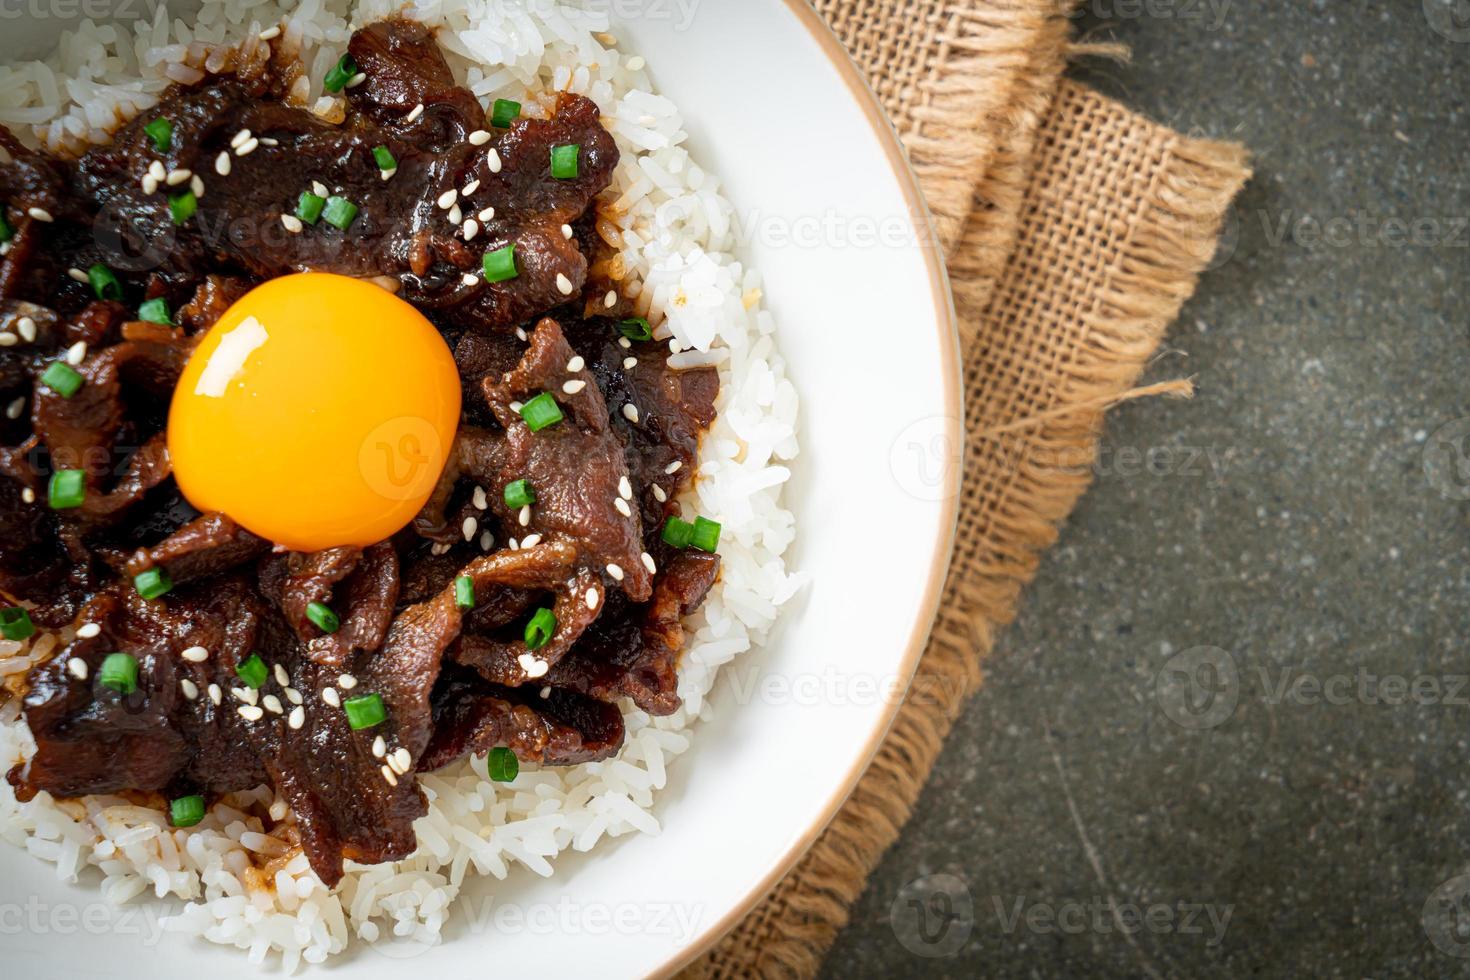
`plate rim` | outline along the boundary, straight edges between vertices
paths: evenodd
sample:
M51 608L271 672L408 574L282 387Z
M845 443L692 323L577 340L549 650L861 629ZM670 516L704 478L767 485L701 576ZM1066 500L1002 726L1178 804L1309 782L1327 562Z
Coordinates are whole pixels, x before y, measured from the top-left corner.
M908 644L896 672L903 680L902 695L889 700L835 793L824 803L814 819L751 888L717 920L699 932L694 940L665 959L649 976L661 980L682 971L727 935L801 860L833 820L871 764L905 700L935 622L955 542L963 465L952 468L943 497L940 530L934 543L924 594L911 627ZM944 433L949 445L961 446L960 459L964 458L963 400L958 322L946 266L931 213L897 133L872 88L835 33L806 0L780 0L807 32L856 101L885 154L918 230L938 327L944 410Z

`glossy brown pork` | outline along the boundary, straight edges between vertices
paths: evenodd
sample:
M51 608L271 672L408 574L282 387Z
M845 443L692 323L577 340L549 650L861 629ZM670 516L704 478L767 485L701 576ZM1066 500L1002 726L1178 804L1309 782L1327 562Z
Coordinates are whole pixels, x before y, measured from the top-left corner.
M718 574L718 556L669 548L658 532L693 473L700 435L713 419L718 386L714 370L670 371L662 343L621 340L616 319L582 316L582 288L600 300L607 283L590 283L593 211L619 157L590 100L564 94L546 115L492 130L474 96L456 84L431 34L416 23L387 21L356 32L348 49L366 79L346 92L341 122L329 122L283 101L298 75L283 53L259 44L223 74L174 91L105 145L69 162L28 151L1 128L0 207L15 233L0 257L0 332L34 331L27 343L0 347L0 404L21 407L0 417L0 596L29 603L38 624L98 627L29 673L19 691L38 752L7 775L21 796L137 791L211 796L271 782L293 808L303 849L325 883L339 881L344 860L391 861L414 850L412 822L425 808L413 775L503 745L526 761L556 766L609 757L622 745L622 697L655 714L675 711L681 617L696 609ZM286 554L221 514L198 514L172 480L163 432L171 390L199 335L256 282L305 269L384 278L434 320L454 351L465 392L465 418L435 495L411 527L374 546ZM314 180L360 206L346 232L323 223L294 235L280 221ZM154 161L198 174L208 185L193 218L175 226L164 193L149 192L139 179ZM48 476L58 467L85 471L86 500L73 510L47 507ZM504 283L465 283L487 249L515 244L518 276ZM122 650L138 660L138 689L125 695L98 683L102 660ZM556 395L564 421L531 433L516 406L543 390ZM40 373L70 350L84 386L68 399L39 383ZM340 702L377 693L388 715L380 724L353 731ZM539 607L554 609L558 624L548 644L529 650L523 628ZM551 146L580 145L578 177L553 180L547 171ZM116 274L118 289L99 299L72 272L102 262ZM537 503L526 515L504 503L505 484L519 478L536 486ZM143 600L131 578L152 568L169 574L172 591ZM174 310L172 326L132 320L139 303L158 297ZM249 689L235 668L255 653L269 666L264 684ZM174 123L169 149L159 152L142 126L160 115ZM325 633L307 610L315 602L335 610L341 627ZM373 751L376 738L412 760L398 772ZM460 609L453 580L466 575L474 584L475 608ZM389 146L398 168L384 181L371 152ZM260 141L248 155L229 152L242 128ZM450 189L460 214L439 206Z

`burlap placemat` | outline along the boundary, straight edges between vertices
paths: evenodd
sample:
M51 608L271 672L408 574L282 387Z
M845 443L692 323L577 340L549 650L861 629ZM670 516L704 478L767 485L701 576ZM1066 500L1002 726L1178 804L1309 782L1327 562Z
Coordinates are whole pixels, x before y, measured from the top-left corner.
M949 259L964 352L968 441L956 549L938 620L908 696L878 756L838 816L792 873L688 974L710 978L814 974L874 866L903 826L958 711L979 683L979 660L991 649L995 629L1011 621L1019 594L1089 480L1103 413L1120 400L1152 392L1189 391L1187 381L1136 390L1132 387L1211 256L1228 203L1249 175L1241 146L1183 138L1062 77L1070 46L1066 3L1055 0L815 0L814 4L865 70L911 156Z

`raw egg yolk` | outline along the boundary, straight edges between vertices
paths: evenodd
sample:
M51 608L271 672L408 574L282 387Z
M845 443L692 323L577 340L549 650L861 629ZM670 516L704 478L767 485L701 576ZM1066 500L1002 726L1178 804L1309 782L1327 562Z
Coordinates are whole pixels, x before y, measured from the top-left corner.
M328 273L304 273L277 278L256 287L232 305L202 339L184 369L171 403L167 436L174 474L185 499L202 512L221 512L256 535L297 552L379 542L403 528L423 506L440 475L456 434L461 404L459 377L451 352L437 331L415 308L377 285Z

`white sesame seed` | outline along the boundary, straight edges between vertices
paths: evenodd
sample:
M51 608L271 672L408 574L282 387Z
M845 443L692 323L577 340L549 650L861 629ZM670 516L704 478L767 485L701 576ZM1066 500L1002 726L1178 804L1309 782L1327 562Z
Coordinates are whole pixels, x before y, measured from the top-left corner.
M488 498L485 490L482 486L476 485L472 494L472 503L475 508L479 510L485 510L488 506Z
M614 505L617 510L626 517L632 517L630 506L627 501L621 498L615 498Z
M556 279L556 284L560 292L564 295L571 295L574 287L569 279L562 273L558 273Z
M575 355L567 362L566 371L574 374L582 371L585 367L585 359L579 355Z
M499 173L502 168L502 162L497 150L492 146L487 152L486 158L487 166L492 173Z
M653 558L649 553L643 552L640 557L643 564L646 569L651 575L656 573L656 566Z
M83 283L89 283L89 278L86 272L76 267L68 268L68 276L74 280Z
M491 139L491 135L488 131L482 130L475 130L469 134L468 141L475 146L480 146L485 144Z
M211 683L207 689L209 697L213 704L220 705L222 700L222 692L219 685Z
M621 567L615 563L608 563L606 566L607 573L616 581L622 581L624 578L624 573Z
M294 215L288 214L281 214L281 222L288 232L295 234L299 234L305 229L302 221Z
M598 606L600 598L598 590L590 587L585 597L585 602L589 610L595 610Z
M678 460L675 460L665 467L664 472L667 475L671 475L677 472L682 466L682 461Z
M338 679L338 685L344 690L351 690L355 688L358 682L354 675L347 673L342 673Z
M165 182L168 186L177 186L190 180L192 176L192 171L187 168L177 168L166 173Z
M631 484L627 476L621 476L619 482L618 490L620 496L626 500L632 500L632 491Z
M528 337L523 328L517 327L515 332L518 339L523 342L528 342ZM513 403L517 405L520 403ZM518 407L516 410L519 411Z
M549 698L552 688L549 686L543 686L539 693L540 698L545 699Z
M383 758L386 753L386 745L383 737L380 735L375 737L371 747L372 754L377 758Z
M447 209L454 205L458 197L458 191L452 188L442 193L437 199L436 204L441 209Z
M582 391L586 386L586 382L579 379L565 381L562 387L563 392L569 395L575 395Z
M488 552L493 548L494 540L493 534L489 531L483 531L480 536L479 544L483 552Z
M476 236L479 230L479 224L474 218L464 221L463 228L463 237L465 241L470 241Z
M407 114L406 121L413 124L423 113L425 108L423 104L419 103Z
M618 337L618 344L625 349L631 349L631 341L625 337Z
M199 663L206 661L209 656L209 652L205 647L196 645L185 649L181 654L182 658L190 662Z
M258 694L255 689L247 687L235 687L231 689L231 694L237 699L252 705L258 703Z
M86 680L88 676L89 670L87 662L79 657L73 657L68 662L67 668L69 673L78 680Z
M231 171L231 159L227 151L221 151L216 158L215 163L215 169L217 174L221 176L228 176Z
M572 227L568 224L562 224L560 229L565 239L571 239L574 233Z
M518 524L523 527L529 526L531 518L531 509L530 505L525 505L520 510L518 514Z
M8 419L18 419L23 412L25 405L25 397L18 397L8 404L5 413Z
M613 290L609 290L604 297L604 306L609 309L615 306L617 301L617 293Z
M396 787L398 783L397 778L390 767L385 764L380 770L385 780L392 786Z
M64 358L73 366L77 366L81 364L87 355L88 347L86 341L78 341L69 347Z
M329 190L321 181L313 180L311 185L313 193L322 198L329 196Z
M465 184L461 192L463 196L467 197L473 194L480 186L480 182L478 179L474 179Z
M397 760L399 768L405 773L411 770L413 762L412 757L408 750L401 746L394 754L394 758Z
M533 533L525 536L521 541L520 545L522 549L531 548L540 543L542 537L539 533Z
M322 692L322 699L329 705L335 708L340 706L340 698L337 691L331 687L327 687Z
M448 552L450 548L449 544L435 543L431 547L431 554L435 556L440 556Z
M288 717L288 726L293 730L298 730L303 727L305 719L305 710L303 706L298 705L293 708Z
M188 678L185 678L180 680L180 688L185 698L191 701L197 700L200 692L196 684Z
M478 523L477 519L472 517L466 517L462 525L462 534L466 542L472 541L478 529Z
M516 538L512 537L508 541L508 546L510 550L515 551L519 549L519 545Z
M532 654L528 653L519 655L518 662L528 677L533 678L544 676L549 669L549 665Z
M199 175L196 174L191 177L190 184L190 189L197 199L205 196L205 186L203 180Z
M264 137L260 137L258 141L262 146L273 147L279 146L279 140L275 138Z
M366 81L367 77L366 73L359 72L345 83L345 88L354 88Z
M290 686L290 677L288 671L279 663L274 665L273 670L273 674L278 684L284 688Z
M250 129L241 129L232 137L230 145L232 149L237 149L250 139L252 135Z
M303 703L303 698L300 692L292 686L284 686L283 691L288 701L294 704L299 705Z
M653 495L658 502L662 503L667 501L667 495L660 485L654 484L652 487L652 491Z
M396 774L401 775L405 774L407 770L401 765L396 752L386 756L386 763L391 770Z
M252 136L236 148L236 155L240 157L248 155L258 148L260 141Z
M76 634L77 638L87 639L96 637L101 634L101 629L99 625L95 623L86 623L77 629Z
M36 500L35 491L28 487L22 489L22 499L25 504L33 504Z
M487 222L493 219L495 214L495 210L493 206L485 208L478 212L477 217L482 223Z
M284 708L277 696L270 694L266 694L261 700L263 707L275 714L284 714Z
M452 224L460 224L463 219L463 214L459 205L455 204L449 209L447 217Z
M52 223L54 219L50 212L42 208L33 206L27 209L27 214L34 219L46 223Z
M268 41L273 39L281 34L281 27L278 25L269 28L259 33L257 37L261 40Z
M642 70L647 63L643 57L635 55L627 60L625 67L630 71L637 71Z
M145 174L141 180L141 187L145 195L150 195L157 192L159 185L159 180L153 174Z
M623 360L622 365L625 370L631 370L637 366L638 362L637 358L629 356Z
M622 413L629 422L636 424L639 422L639 413L637 407L630 402L623 405L622 409Z
M464 273L462 276L462 282L464 285L471 286L476 285L479 281L479 277L473 273Z
M150 162L147 173L155 178L160 183L164 181L167 176L167 171L162 162L158 160L154 160Z
M0 333L0 347L10 347L19 344L19 338L16 334L8 332Z
M261 708L250 705L243 705L236 710L240 716L248 721L257 721L263 718L264 711Z

